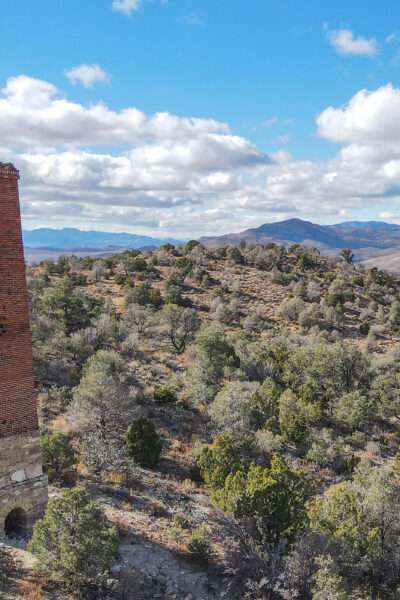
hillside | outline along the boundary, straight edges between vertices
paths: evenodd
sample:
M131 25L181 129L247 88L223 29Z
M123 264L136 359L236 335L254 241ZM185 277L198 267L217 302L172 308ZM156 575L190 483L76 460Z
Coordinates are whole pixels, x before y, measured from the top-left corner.
M386 266L381 250L388 251L393 255L398 253L400 258L400 226L376 221L363 221L346 222L333 225L320 225L299 219L290 219L281 222L264 224L256 228L246 230L236 234L229 234L217 237L206 237L201 240L207 247L216 247L231 244L236 245L241 242L266 244L271 243L277 243L286 246L296 243L311 247L315 247L327 254L337 253L344 248L351 248L359 260L373 259L380 256L380 266ZM393 260L387 266L392 266ZM396 260L394 263L397 270Z
M323 254L338 254L342 248L349 248L353 250L356 260L394 272L400 272L400 226L376 221L363 222L359 221L347 222L326 226L316 224L299 219L291 219L281 222L265 224L253 229L249 229L237 234L227 234L222 236L201 238L201 242L208 247L217 247L227 245L237 245L244 241L250 244L264 244L275 243L289 246L295 243L318 248ZM89 256L96 257L109 255L118 250L152 248L156 248L168 243L175 245L183 243L172 238L157 238L132 234L95 231L82 231L78 229L68 228L59 230L44 228L23 232L26 261L32 263L47 259L56 259L63 254L74 254L79 257Z
M259 585L284 586L267 599L310 598L323 560L351 598L368 598L372 588L377 597L391 597L397 530L389 519L386 524L385 567L381 562L381 540L375 545L374 532L383 513L398 514L400 502L385 469L398 468L399 404L400 281L384 272L351 263L350 257L325 257L301 247L285 250L279 246L212 249L194 243L144 252L126 252L104 258L63 257L56 262L48 261L28 269L35 369L40 391L41 428L53 500L82 488L118 532L119 550L106 581L85 588L85 597L143 600L189 598L196 600L259 598ZM7 549L15 563L5 583L0 582L6 598L78 599L55 574L44 577L32 572L32 555L21 548L23 541L16 540ZM361 522L355 526L345 494L351 494ZM349 527L339 546L335 526ZM272 567L265 549L276 552L276 565ZM360 544L360 537L369 535L371 547ZM378 565L386 572L383 580L375 574ZM270 481L280 482L276 492Z
M400 273L400 251L391 252L393 250L386 250L388 251L383 251L376 255L372 258L368 258L364 259L359 257L361 262L367 267L376 267L394 273Z

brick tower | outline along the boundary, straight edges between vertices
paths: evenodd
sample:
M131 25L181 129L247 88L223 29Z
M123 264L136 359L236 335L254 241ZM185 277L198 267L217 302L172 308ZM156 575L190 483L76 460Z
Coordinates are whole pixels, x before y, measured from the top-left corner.
M0 538L6 535L12 536L29 532L34 522L42 513L47 501L47 480L43 474L39 439L36 398L32 364L32 346L29 322L27 289L26 285L19 203L18 186L19 172L10 164L0 163Z

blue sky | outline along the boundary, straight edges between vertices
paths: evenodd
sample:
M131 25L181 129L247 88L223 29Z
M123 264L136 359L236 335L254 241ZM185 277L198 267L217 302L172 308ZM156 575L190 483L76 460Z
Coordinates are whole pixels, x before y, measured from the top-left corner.
M28 93L15 119L16 139L30 117L33 129L43 128L44 133L23 141L2 143L11 133L7 130L2 136L0 103L0 149L26 173L23 204L26 227L75 225L184 235L220 232L290 216L302 216L323 222L333 222L347 218L384 218L395 221L399 218L396 163L398 157L395 138L391 155L373 164L382 176L359 194L349 190L351 164L330 165L345 148L357 146L363 157L381 133L379 144L384 146L387 123L377 119L372 131L362 140L358 130L335 135L333 129L355 115L336 113L335 122L318 126L316 118L332 106L338 111L364 88L373 94L389 84L393 84L379 105L382 119L396 103L400 72L400 4L394 0L363 2L359 0L330 2L290 0L151 0L2 0L0 19L0 86L5 89L10 78L26 77L32 82L47 82L57 89L52 98L63 98L77 107L88 108L100 102L115 114L132 107L149 116L161 112L183 118L194 117L230 125L222 144L229 146L230 158L218 167L189 161L157 164L156 174L149 155L169 154L191 152L196 142L196 152L215 156L196 132L181 136L176 149L177 133L157 135L107 143L107 135L94 142L92 138L51 139L43 124L30 115L30 98L36 98L37 84ZM82 191L73 179L71 160L79 175L85 167L81 153L90 153L92 162L106 155L122 161L112 166L119 169L133 148L135 161L143 168L137 177L146 184L134 187L125 173L107 174L107 181L94 176L82 181ZM100 75L89 88L84 76L65 75L81 65L97 65ZM291 195L304 181L304 170L308 179L313 169L315 178L305 191L308 200L295 203ZM56 166L61 178L50 186L44 182L47 170ZM232 137L241 139L238 157L232 157ZM360 101L357 114L369 116L371 110ZM206 136L221 135L221 128L207 127ZM286 178L292 186L285 191L275 185ZM330 197L325 187L332 176L335 183ZM14 100L7 95L5 115ZM44 115L50 104L46 100L40 109ZM364 171L369 174L372 165L369 157ZM62 124L68 133L68 114ZM84 116L81 125L83 134L86 126ZM250 145L259 156L256 162ZM183 169L188 177L182 182ZM164 183L159 183L161 169Z

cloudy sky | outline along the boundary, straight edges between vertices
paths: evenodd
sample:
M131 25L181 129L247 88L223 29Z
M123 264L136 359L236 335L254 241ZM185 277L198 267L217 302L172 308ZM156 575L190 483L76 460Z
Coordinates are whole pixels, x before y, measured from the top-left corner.
M0 161L12 160L21 171L21 196L25 228L77 226L83 229L125 231L182 238L238 231L267 222L296 216L325 224L357 219L377 219L400 223L400 5L398 0L370 0L366 11L365 0L306 0L58 0L1 0L0 25Z

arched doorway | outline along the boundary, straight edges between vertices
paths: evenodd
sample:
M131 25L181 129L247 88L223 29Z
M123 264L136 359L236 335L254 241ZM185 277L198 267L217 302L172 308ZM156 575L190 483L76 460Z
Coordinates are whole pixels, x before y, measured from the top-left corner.
M15 508L8 514L5 520L4 527L4 531L6 536L10 538L23 537L27 532L27 515L25 511L21 508Z

